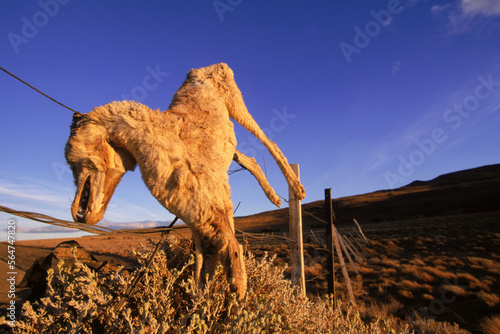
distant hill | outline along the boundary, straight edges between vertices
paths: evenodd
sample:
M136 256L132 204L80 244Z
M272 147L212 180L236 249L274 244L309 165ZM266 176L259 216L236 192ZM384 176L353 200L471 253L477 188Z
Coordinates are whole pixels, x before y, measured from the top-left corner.
M331 200L336 217L336 225L352 222L353 217L361 223L372 223L399 220L422 217L434 217L444 215L464 214L491 211L500 211L500 163L441 175L429 181L415 181L405 186L391 190L383 190L365 194L340 198ZM243 217L235 217L236 228L248 231L277 231L288 230L288 208L286 208ZM310 213L319 218L324 219L324 200L301 205L304 211ZM325 225L304 212L303 223L305 228L320 227Z
M162 227L170 225L170 221L140 221L138 222L113 222L105 224L100 225L100 226L116 230L121 229L140 229ZM26 228L20 227L17 231L21 233L74 233L76 229L66 227L50 225L42 225L44 226L33 228Z

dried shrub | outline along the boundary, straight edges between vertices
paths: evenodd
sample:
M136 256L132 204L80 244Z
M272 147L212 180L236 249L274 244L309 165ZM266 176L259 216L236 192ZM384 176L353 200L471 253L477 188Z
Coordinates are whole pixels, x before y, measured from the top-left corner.
M245 260L248 274L248 292L241 302L236 301L235 294L231 293L222 268L218 268L215 279L207 283L204 289L199 289L195 284L191 270L194 261L189 245L171 243L158 253L148 269L145 265L151 253L151 247L145 246L134 254L141 266L130 275L123 275L120 268L104 273L96 273L77 260L74 268L64 268L61 264L59 274L49 271L49 282L46 296L33 304L26 302L12 332L17 333L141 333L344 333L404 333L421 332L420 327L436 326L447 330L442 333L462 333L453 326L412 320L403 321L388 314L388 309L401 309L401 304L395 302L381 311L372 310L372 316L360 307L355 307L339 300L335 301L331 295L320 298L303 297L297 287L284 277L285 268L273 265L274 257L263 256L260 260L250 254ZM122 300L123 292L138 273L143 273L143 280L127 299ZM119 300L123 301L123 307L117 311L116 306ZM0 325L8 324L6 320L1 318Z
M366 310L372 314L376 314L378 318L387 318L395 314L397 314L404 309L404 305L399 301L393 298L389 298L391 299L387 302L380 304L375 304L370 306L370 307Z
M416 315L413 321L415 328L419 329L415 333L430 334L470 334L470 332L466 330L461 329L457 324L451 324L447 322L438 322L431 319L426 318L422 318Z

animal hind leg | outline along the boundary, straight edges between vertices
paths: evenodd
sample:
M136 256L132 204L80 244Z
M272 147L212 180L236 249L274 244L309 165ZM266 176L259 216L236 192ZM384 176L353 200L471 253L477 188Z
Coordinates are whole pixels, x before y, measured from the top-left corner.
M281 203L280 199L271 186L268 182L262 170L254 158L251 158L236 150L234 154L233 160L243 167L249 170L252 175L256 178L259 184L264 191L269 200L274 204L280 208Z

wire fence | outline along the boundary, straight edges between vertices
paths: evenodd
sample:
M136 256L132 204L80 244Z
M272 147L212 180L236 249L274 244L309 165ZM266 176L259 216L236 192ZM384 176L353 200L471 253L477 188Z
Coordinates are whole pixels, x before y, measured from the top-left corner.
M173 226L177 220L177 217L168 227L164 227L137 229L113 229L106 227L94 225L88 225L56 218L43 214L32 212L16 210L0 205L0 211L17 216L60 227L76 229L90 233L101 235L115 235L124 234L148 237L148 234L156 234L161 233L161 237L154 250L151 254L146 269L151 264L153 259L165 241L168 234L172 231L189 228L185 225L177 226ZM342 253L344 253L353 268L354 272L359 273L351 256L356 259L359 265L363 265L364 255L367 255L363 247L350 232L344 232L344 236L335 229L335 237L330 239L336 239L337 256L340 263L338 268L342 269L350 295L351 301L355 303L355 298L352 292L352 286L346 270L347 265L344 263ZM276 245L275 239L278 239L281 244L286 242L291 251L295 248L297 241L287 235L286 231L277 232L259 233L244 231L239 229L235 229L235 236L241 240L242 238L246 249L247 239L252 239L256 240L254 247L263 242L269 246ZM333 257L333 247L326 234L316 235L312 228L307 231L303 231L303 237L307 236L308 242L302 243L301 253L305 247L315 250L313 255L322 257L328 254ZM129 287L124 295L115 306L120 309L143 276L138 275ZM332 267L323 274L309 279L308 282L322 278L327 277L327 282L331 280L335 281L335 269ZM328 226L327 222L302 208L302 212L307 214ZM367 242L365 237L354 228L358 238ZM358 223L354 219L354 222L362 233ZM304 285L306 281L304 276Z
M86 232L99 235L112 235L123 234L145 236L145 238L149 234L168 232L178 230L187 229L188 225L183 225L168 227L164 226L152 228L128 229L114 229L103 226L95 225L91 225L55 218L44 214L33 212L16 210L0 205L0 211L28 219L55 226L76 229ZM260 240L269 239L279 239L288 243L295 241L292 238L288 237L286 232L281 232L282 236L276 232L260 232L262 233L244 231L239 229L235 229L236 237ZM316 244L320 245L323 244L312 230L303 232L312 237ZM326 221L303 209L302 212L327 225Z
M60 227L76 229L90 233L101 235L121 234L144 235L154 233L158 233L188 228L185 225L169 227L146 228L142 229L112 229L107 227L95 225L90 225L59 219L43 214L25 211L19 211L0 205L0 211L28 219Z

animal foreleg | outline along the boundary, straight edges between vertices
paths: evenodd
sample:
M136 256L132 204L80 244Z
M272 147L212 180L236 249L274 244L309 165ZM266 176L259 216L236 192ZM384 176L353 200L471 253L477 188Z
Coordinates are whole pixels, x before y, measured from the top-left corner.
M267 180L262 170L254 158L251 158L236 150L234 154L233 160L243 167L249 170L252 175L256 178L259 184L271 202L280 208L281 202L274 190L270 185Z
M216 258L212 256L216 253L220 259L225 271L227 279L230 284L231 290L236 293L238 300L242 300L247 290L247 277L242 248L239 244L231 227L231 216L222 212L217 212L211 225L213 228L212 233L206 235L204 244L203 242L206 267L209 273L214 271L218 261L212 261Z
M222 260L226 275L230 283L230 287L233 292L236 292L237 299L240 301L243 299L247 289L247 277L243 254L243 248L237 241L233 234L228 242L227 247L227 251L222 253Z

